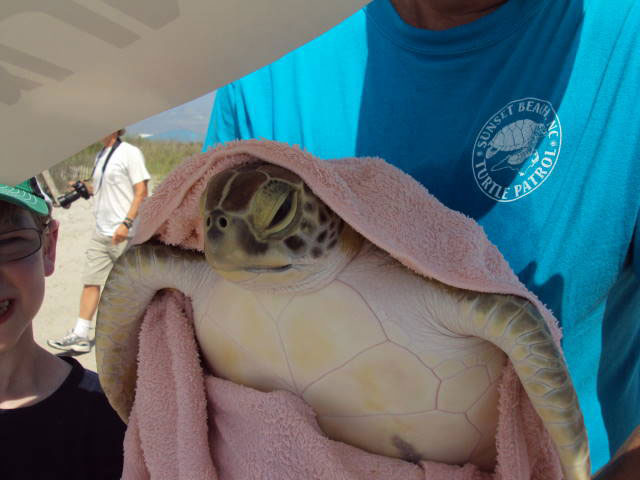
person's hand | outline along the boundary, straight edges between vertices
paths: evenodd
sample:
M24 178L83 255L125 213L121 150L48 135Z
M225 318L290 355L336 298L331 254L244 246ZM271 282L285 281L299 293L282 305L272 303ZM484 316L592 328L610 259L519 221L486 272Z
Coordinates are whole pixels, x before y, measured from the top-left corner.
M631 434L609 463L593 476L593 480L628 480L637 479L640 471L640 426L638 426Z
M116 229L113 235L112 240L112 244L116 245L126 240L127 240L128 236L129 230L124 224L120 224Z
M74 185L76 184L77 180L71 180L67 181L67 187L66 191L68 192L72 192L75 191Z
M86 180L80 180L81 184L82 182L90 195L93 195L93 187L91 182ZM71 192L75 190L74 186L77 181L71 180L67 182L67 192Z

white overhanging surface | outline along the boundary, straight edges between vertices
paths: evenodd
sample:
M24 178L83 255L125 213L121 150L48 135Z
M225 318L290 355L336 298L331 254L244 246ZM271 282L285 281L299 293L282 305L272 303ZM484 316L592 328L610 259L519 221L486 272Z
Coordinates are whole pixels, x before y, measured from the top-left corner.
M2 156L0 183L15 184L61 161L113 131L198 97L264 66L329 29L366 4L366 0L1 0L0 6L0 141Z

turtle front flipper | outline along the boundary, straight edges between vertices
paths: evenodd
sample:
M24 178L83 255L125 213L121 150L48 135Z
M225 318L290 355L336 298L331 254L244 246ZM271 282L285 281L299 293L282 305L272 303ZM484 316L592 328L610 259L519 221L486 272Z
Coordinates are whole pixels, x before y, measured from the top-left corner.
M101 384L112 406L123 420L127 422L134 397L137 369L138 335L145 310L158 290L175 288L188 295L196 286L194 282L203 280L211 271L202 254L188 251L161 244L143 244L132 248L118 259L108 278L101 296L97 317L96 332L96 361Z
M470 292L465 292L462 303L463 313L457 329L459 333L480 337L496 345L508 355L534 408L542 420L559 454L565 480L588 480L590 476L589 446L583 419L565 361L553 338L546 321L530 301L516 296Z

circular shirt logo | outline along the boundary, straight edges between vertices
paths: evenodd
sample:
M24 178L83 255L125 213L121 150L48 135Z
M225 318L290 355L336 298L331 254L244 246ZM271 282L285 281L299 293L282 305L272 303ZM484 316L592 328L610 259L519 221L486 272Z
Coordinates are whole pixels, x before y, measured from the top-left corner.
M524 98L511 102L494 114L484 125L478 134L473 148L472 167L476 183L483 193L494 200L501 202L512 202L529 194L541 186L553 171L560 153L562 138L560 121L550 102L534 98Z

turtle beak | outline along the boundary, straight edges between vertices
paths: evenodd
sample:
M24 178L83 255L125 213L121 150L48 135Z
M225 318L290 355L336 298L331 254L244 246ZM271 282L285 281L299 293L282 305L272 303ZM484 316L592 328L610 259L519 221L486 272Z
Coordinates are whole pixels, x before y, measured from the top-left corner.
M204 249L207 260L215 270L237 270L248 263L249 259L261 256L268 250L268 244L257 240L246 223L242 218L237 218L217 209L207 214L205 220L205 241Z
M269 243L262 241L255 236L245 219L228 214L220 210L216 209L205 216L205 232L204 251L207 261L214 270L229 272L233 271L268 270L279 269L290 266L290 259L279 254L270 247Z

